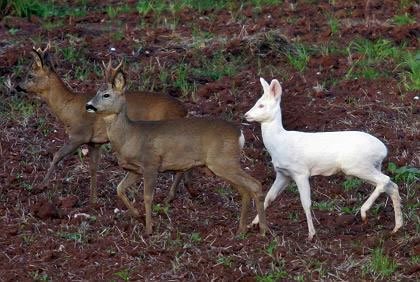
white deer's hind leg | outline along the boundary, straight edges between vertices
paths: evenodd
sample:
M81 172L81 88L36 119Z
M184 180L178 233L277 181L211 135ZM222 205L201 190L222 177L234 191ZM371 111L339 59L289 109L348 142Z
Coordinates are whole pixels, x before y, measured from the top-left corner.
M360 211L362 220L365 222L367 221L367 212L372 206L375 201L380 195L381 193L385 192L385 185L390 181L389 177L383 174L375 168L367 169L353 171L347 171L347 173L367 181L372 184L376 185L375 189L369 197L363 204Z
M274 182L268 192L265 198L264 203L264 211L270 204L270 203L274 201L282 191L286 188L290 181L289 177L280 172L276 172L276 178ZM259 219L258 215L257 215L252 222L251 225L255 225L259 223Z
M301 202L307 219L308 231L309 232L308 237L309 241L310 239L311 241L315 234L315 230L312 219L311 212L311 194L309 181L308 177L304 176L300 176L295 178L294 179L298 187Z
M398 230L403 224L403 219L401 209L401 199L399 193L397 184L391 181L389 181L385 187L385 192L390 196L393 203L395 219L395 226L392 232L394 233L398 231Z

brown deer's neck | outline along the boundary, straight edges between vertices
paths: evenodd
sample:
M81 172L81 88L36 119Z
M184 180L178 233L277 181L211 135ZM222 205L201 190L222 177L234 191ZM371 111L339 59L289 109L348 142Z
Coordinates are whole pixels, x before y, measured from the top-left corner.
M74 99L75 95L64 83L56 74L52 74L49 82L50 86L45 96L46 97L46 101L53 111L60 117L62 112L66 107L69 102Z
M104 115L104 119L106 126L108 137L111 143L113 148L118 152L120 152L126 140L130 139L130 135L135 131L132 130L133 124L128 118L127 113L127 108L126 103L120 112L112 114Z

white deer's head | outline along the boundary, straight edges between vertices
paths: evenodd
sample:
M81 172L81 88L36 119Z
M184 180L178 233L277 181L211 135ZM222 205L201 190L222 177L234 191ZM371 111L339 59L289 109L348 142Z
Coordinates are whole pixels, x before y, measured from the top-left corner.
M260 123L273 121L280 109L280 102L281 98L282 90L281 86L278 80L274 79L272 80L270 85L262 78L259 79L263 88L264 93L256 103L245 115L246 120L250 122L255 121Z

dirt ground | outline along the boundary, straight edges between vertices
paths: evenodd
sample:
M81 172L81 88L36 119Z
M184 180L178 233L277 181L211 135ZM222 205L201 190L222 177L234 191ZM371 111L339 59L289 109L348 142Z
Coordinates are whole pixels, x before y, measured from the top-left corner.
M382 194L368 215L368 224L362 224L359 209L374 188L363 182L351 189L345 189L344 183L353 183L342 175L311 178L314 222L317 234L312 242L307 241L307 224L296 187L292 185L267 209L267 217L272 234L262 237L253 228L244 236L235 236L239 218L239 196L227 183L196 171L193 179L197 197L191 197L183 188L168 207L163 202L173 177L170 172L162 174L156 187L153 214L155 224L153 236L144 237L144 221L131 218L116 194L115 188L124 175L108 145L104 147L98 173L99 200L97 205L89 205L88 157L79 151L59 164L48 188L40 193L35 193L54 154L67 138L63 128L44 102L31 95L16 92L12 88L24 77L31 60L29 53L33 45L44 47L51 40L58 74L77 92L93 91L102 78L101 60L124 58L131 88L163 92L178 98L185 103L191 116L216 116L240 122L247 139L242 160L243 167L263 184L264 191L268 190L274 179L270 158L263 146L259 125L244 122L243 115L262 94L259 77L280 79L283 87L282 109L284 126L289 130L312 131L361 130L375 135L387 145L389 154L382 167L386 171L390 161L398 166L419 167L419 112L418 91L404 88L396 63L385 60L374 67L385 74L372 78L348 76L351 63L359 60L363 54L340 52L356 39L385 39L396 46L418 53L419 24L395 25L390 20L394 15L407 13L419 19L419 7L416 3L402 7L400 1L372 1L367 7L364 1L287 1L281 4L257 6L253 4L233 5L226 9L203 9L185 8L175 12L167 11L139 15L135 1L112 1L111 7L129 7L115 14L99 1L88 1L85 7L86 13L25 18L9 15L0 20L0 113L0 281L126 281L130 280L271 281L353 281L390 280L413 281L420 278L419 179L409 182L399 181L405 224L397 234L390 234L395 221L391 200ZM290 64L285 54L300 44L312 47L306 68L300 72ZM383 256L395 263L395 270L389 275L384 275L373 265L375 249L383 251ZM144 211L141 184L129 193L140 211ZM78 12L81 8L78 1L55 1L56 5ZM327 14L339 22L339 31L333 32ZM249 222L256 213L253 207Z

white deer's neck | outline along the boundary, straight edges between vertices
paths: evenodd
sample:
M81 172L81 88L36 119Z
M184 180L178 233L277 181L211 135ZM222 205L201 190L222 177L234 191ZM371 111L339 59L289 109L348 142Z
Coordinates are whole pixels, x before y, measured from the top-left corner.
M261 128L263 136L264 138L264 135L268 135L267 136L274 132L281 132L285 131L285 130L282 123L282 117L280 108L278 108L273 116L270 120L262 122L261 124Z

